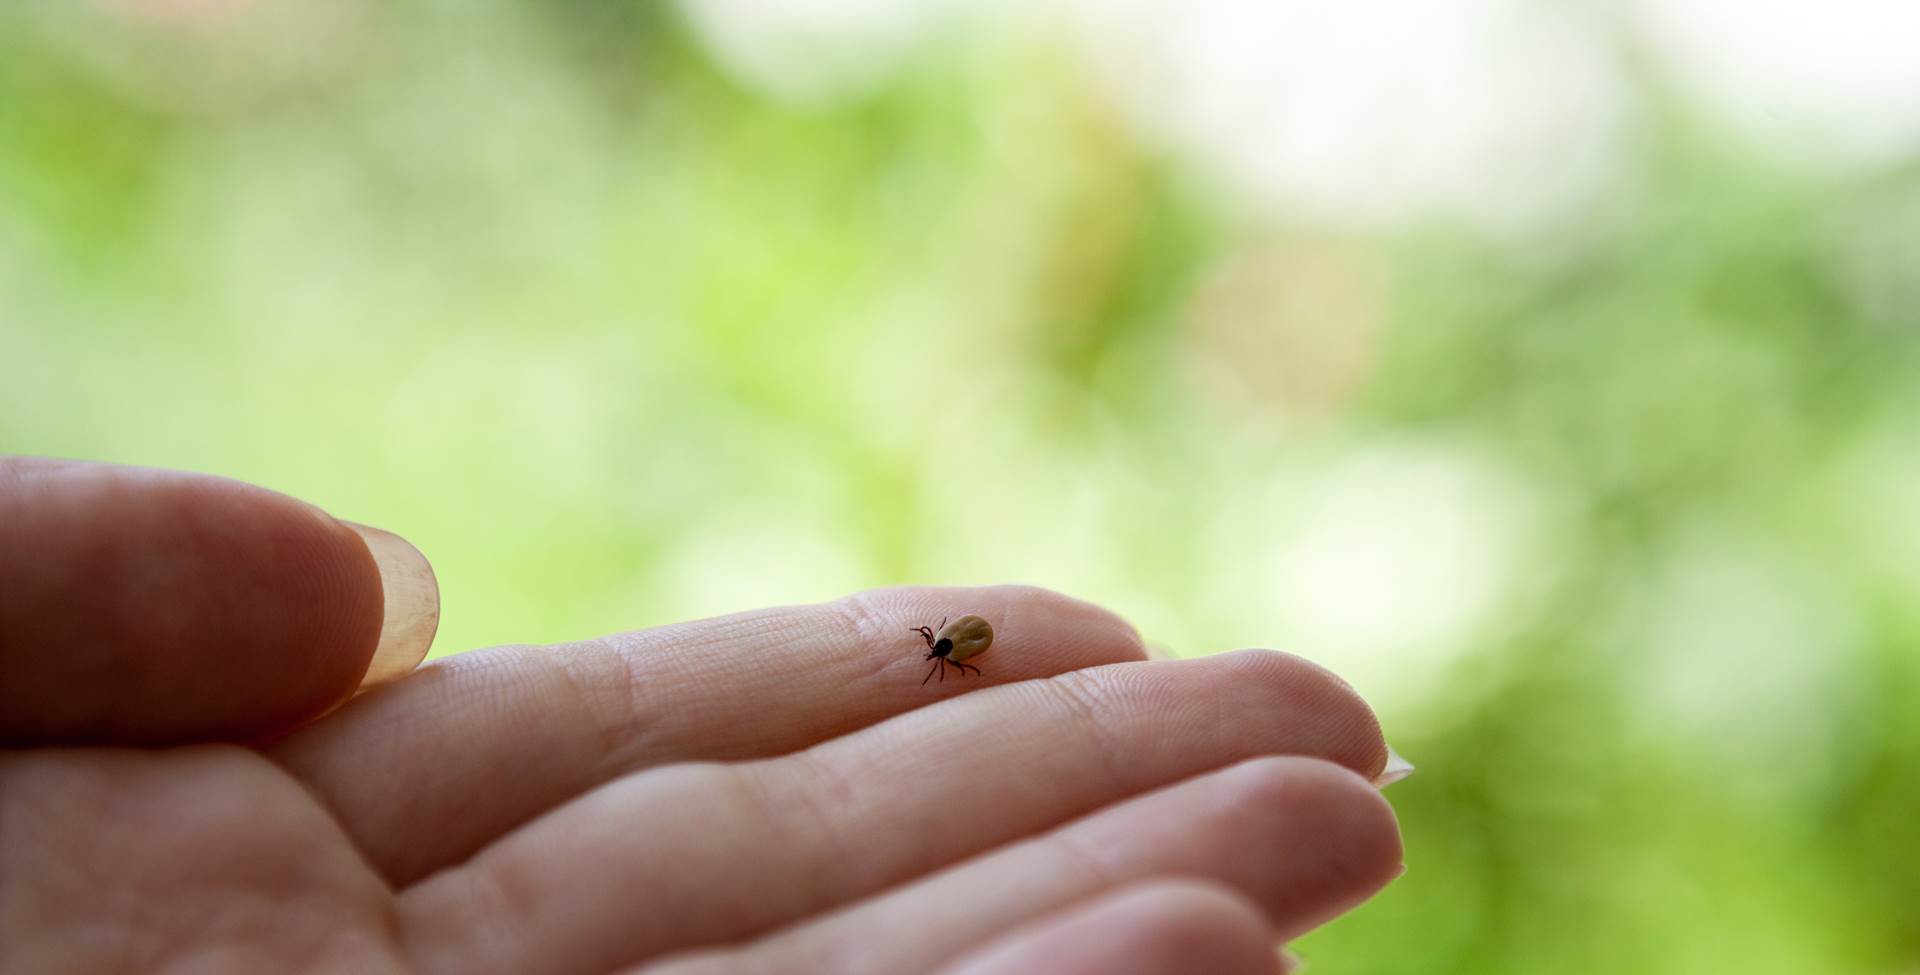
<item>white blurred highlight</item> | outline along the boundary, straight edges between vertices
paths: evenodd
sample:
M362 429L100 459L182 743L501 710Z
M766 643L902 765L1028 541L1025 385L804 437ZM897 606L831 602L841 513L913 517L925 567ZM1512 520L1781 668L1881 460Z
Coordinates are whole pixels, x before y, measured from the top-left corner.
M691 617L717 615L737 611L740 607L828 600L865 587L872 570L831 525L796 518L792 512L722 509L708 522L682 534L678 547L662 557L662 576L652 588L670 606Z
M882 81L922 40L954 22L954 15L967 5L963 0L929 0L903 3L886 0L681 0L679 6L711 52L738 78L774 95L799 101L815 101L858 92Z
M1282 649L1296 649L1333 668L1382 708L1419 700L1456 660L1525 612L1537 568L1547 505L1530 482L1481 451L1436 441L1376 444L1328 463L1298 481L1283 480L1268 497L1266 513L1230 512L1220 530L1266 552L1244 552L1247 570L1265 584L1235 597L1268 607Z
M1618 197L1628 176L1620 162L1636 129L1636 97L1625 82L1623 55L1640 38L1689 94L1785 153L1845 162L1892 160L1920 147L1920 4L1887 0L1841 0L1821 6L1775 0L1641 0L1617 10L1523 0L1056 0L1035 4L958 0L897 4L869 0L681 0L681 7L714 54L737 78L778 96L810 102L881 85L925 41L984 23L1054 31L1082 53L1096 87L1146 142L1164 148L1219 185L1224 199L1269 219L1306 218L1323 227L1366 231L1444 218L1523 244L1573 243L1599 225L1601 203Z
M1523 234L1562 226L1613 187L1626 107L1607 37L1546 5L1515 0L1358 0L1346 3L1246 0L1059 0L1038 6L959 0L897 5L868 0L683 0L681 7L714 54L736 77L774 94L807 102L876 85L927 37L981 20L1053 24L1083 53L1100 89L1148 142L1162 144L1223 184L1229 195L1273 214L1303 214L1330 226L1368 228L1437 216L1458 217L1492 232Z
M1902 0L1835 0L1817 4L1779 0L1638 0L1634 8L1642 29L1669 68L1698 99L1774 149L1802 157L1843 162L1889 160L1920 149L1920 4Z
M1271 210L1303 214L1332 226L1369 227L1447 215L1502 233L1534 231L1580 211L1611 184L1624 111L1621 87L1604 39L1562 18L1552 7L1513 0L1357 0L1345 3L1245 0L1187 3L1170 0L1079 0L1074 18L1103 87L1152 140L1163 142L1222 180L1230 193Z

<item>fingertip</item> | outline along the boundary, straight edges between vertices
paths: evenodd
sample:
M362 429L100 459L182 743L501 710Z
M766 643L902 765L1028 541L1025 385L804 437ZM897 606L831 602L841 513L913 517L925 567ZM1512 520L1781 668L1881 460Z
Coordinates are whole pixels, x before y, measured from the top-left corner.
M1233 679L1268 686L1276 699L1304 714L1315 716L1326 737L1327 756L1369 780L1384 775L1391 758L1377 714L1370 705L1347 681L1314 661L1292 653L1268 649L1242 649L1219 656L1234 673Z
M1261 897L1288 937L1296 936L1361 903L1404 873L1404 847L1396 813L1378 789L1367 779L1345 767L1316 758L1270 757L1247 761L1228 770L1228 789L1237 796L1233 803L1275 826L1274 833L1289 838L1291 880Z

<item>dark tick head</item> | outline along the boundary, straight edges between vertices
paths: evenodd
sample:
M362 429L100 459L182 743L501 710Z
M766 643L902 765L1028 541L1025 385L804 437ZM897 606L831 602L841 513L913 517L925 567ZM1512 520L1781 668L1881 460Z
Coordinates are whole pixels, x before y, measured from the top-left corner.
M933 646L934 653L939 656L946 656L953 650L953 643L951 639L947 638L940 638Z

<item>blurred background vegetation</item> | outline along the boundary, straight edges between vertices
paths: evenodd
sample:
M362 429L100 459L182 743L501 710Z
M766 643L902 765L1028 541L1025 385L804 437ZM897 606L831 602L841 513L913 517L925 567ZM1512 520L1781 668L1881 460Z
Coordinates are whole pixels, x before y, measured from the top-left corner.
M1106 603L1177 654L1277 645L1323 661L1357 682L1421 774L1391 792L1407 829L1410 873L1385 895L1302 945L1320 973L1906 973L1920 967L1920 100L1920 8L1901 2L1558 4L1517 0L962 3L450 0L400 6L361 0L31 1L0 6L0 449L203 470L255 481L407 535L435 560L446 600L438 653L504 642L553 641L885 584L1029 581Z

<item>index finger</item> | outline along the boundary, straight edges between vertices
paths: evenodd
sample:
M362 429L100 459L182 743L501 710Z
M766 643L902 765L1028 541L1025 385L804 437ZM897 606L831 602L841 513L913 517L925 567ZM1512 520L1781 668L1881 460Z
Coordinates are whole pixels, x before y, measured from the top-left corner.
M400 885L455 862L548 809L629 771L672 762L761 758L791 752L967 690L1145 657L1139 637L1123 619L1090 604L1024 585L977 588L904 587L866 592L825 604L763 610L548 648L507 647L444 658L400 682L368 695L277 745L272 755L321 795L375 866ZM910 628L970 614L986 618L996 635L989 651L967 660L982 672L921 684L927 646Z

